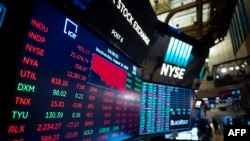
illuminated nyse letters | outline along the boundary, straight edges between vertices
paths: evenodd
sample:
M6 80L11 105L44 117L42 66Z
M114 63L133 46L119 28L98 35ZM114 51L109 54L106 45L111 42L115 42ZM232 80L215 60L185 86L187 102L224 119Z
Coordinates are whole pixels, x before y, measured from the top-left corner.
M185 70L186 69L174 66L164 63L163 62L162 67L160 73L160 75L162 75L176 78L181 79L183 79L183 77Z

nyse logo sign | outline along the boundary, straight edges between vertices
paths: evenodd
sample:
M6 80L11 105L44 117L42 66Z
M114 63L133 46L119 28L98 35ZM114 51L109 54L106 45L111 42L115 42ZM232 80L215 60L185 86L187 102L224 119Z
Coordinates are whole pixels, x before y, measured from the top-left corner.
M164 63L162 65L160 75L166 76L178 79L183 79L183 76L185 72L185 68L188 66L189 62L193 59L193 55L191 53L193 46L182 41L173 37L171 37L170 42L167 49L164 59ZM170 65L171 64L173 65Z
M163 62L162 67L160 72L160 76L161 75L172 77L174 78L183 79L183 77L185 70L186 69L174 66L164 63Z
M250 136L249 137L250 132L249 134L250 130L250 126L248 125L225 125L224 128L224 140L226 141L233 138L236 139L242 139L249 138Z

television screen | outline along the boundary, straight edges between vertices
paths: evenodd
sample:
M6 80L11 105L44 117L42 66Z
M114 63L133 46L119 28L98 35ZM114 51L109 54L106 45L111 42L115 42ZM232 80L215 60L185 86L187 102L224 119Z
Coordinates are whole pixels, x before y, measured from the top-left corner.
M142 81L142 86L141 98L140 117L140 125L139 134L142 136L162 134L170 133L175 131L186 130L191 129L191 116L193 103L192 90L187 88L180 87L163 84L159 83Z
M6 112L1 114L1 126L4 122L4 130L1 130L5 140L12 141L16 140L49 141L69 140L80 141L113 141L129 139L138 135L139 125L139 118L141 87L141 68L136 65L128 58L111 45L100 38L92 31L88 30L76 17L72 16L55 4L48 0L33 0L30 7L22 7L28 12L26 25L15 23L14 25L19 27L20 30L25 29L24 34L12 32L12 41L7 44L6 49L12 48L12 52L18 52L17 68L14 74L7 72L9 80L4 82L6 87L0 88L7 92L2 103ZM14 41L18 38L23 42L19 45ZM5 26L10 26L14 23L10 19L10 24ZM11 47L11 42L16 45ZM13 78L13 82L9 82L11 78ZM13 89L5 90L10 87ZM17 29L16 26L11 29Z

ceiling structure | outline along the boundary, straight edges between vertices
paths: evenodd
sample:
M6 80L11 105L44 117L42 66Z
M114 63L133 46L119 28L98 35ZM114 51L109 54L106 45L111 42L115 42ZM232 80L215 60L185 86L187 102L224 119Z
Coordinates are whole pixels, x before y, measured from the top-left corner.
M210 47L224 40L224 38L226 35L229 27L230 21L237 3L237 0L149 0L159 20L163 22L180 30L191 37L196 39L204 43Z

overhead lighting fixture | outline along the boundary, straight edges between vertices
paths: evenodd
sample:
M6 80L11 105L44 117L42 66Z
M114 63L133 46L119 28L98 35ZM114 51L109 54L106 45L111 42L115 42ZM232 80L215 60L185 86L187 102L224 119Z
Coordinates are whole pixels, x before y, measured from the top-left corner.
M222 73L226 73L227 72L227 68L222 68L221 71Z

